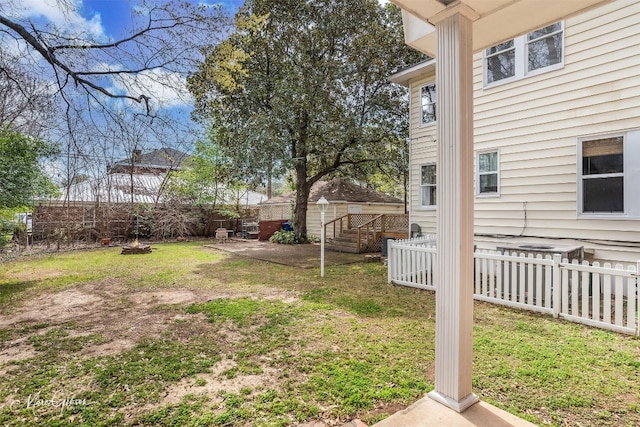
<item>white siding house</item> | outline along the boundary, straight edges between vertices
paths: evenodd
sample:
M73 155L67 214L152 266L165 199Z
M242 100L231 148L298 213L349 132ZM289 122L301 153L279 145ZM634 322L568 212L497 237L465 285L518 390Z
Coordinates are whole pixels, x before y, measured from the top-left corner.
M474 107L475 241L479 249L489 249L517 243L583 246L588 259L634 262L640 259L640 28L640 1L617 0L474 54ZM394 74L391 80L410 87L410 180L410 222L420 224L424 233L435 233L435 204L436 132L437 110L434 60Z

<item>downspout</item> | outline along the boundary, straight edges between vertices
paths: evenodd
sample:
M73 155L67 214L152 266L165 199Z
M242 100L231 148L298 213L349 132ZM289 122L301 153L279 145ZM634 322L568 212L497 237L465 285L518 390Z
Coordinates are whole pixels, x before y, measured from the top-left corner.
M408 214L409 218L409 228L407 231L407 236L411 237L411 227L413 212L410 208L410 204L413 196L413 187L411 179L412 167L412 152L413 130L411 119L412 97L413 84L409 84L408 105L409 122L408 137L408 169L407 174L408 190L406 184L405 187L405 209L405 214L409 213Z

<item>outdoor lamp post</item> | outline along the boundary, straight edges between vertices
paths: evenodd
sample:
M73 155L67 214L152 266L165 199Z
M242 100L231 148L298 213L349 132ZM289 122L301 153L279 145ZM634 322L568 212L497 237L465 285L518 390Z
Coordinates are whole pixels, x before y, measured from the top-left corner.
M328 211L329 203L323 195L317 202L316 204L320 212L321 216L321 228L320 232L321 240L321 258L320 273L321 277L324 277L324 260L325 238L325 213Z

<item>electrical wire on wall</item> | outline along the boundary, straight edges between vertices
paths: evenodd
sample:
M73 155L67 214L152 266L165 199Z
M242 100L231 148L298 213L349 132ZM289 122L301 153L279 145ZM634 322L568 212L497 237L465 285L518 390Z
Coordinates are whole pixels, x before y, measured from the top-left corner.
M604 245L623 248L640 248L640 241L611 240L606 240L585 238L573 237L569 238L565 237L555 237L554 240L569 240L598 245ZM524 235L528 225L527 201L522 201L523 211L523 226L521 231L518 235L489 233L475 233L474 237L485 237L499 239L509 239L525 237L530 238L552 238L548 236L532 235Z
M524 234L525 230L527 226L527 201L523 201L523 205L524 219L523 227L518 237L522 237Z

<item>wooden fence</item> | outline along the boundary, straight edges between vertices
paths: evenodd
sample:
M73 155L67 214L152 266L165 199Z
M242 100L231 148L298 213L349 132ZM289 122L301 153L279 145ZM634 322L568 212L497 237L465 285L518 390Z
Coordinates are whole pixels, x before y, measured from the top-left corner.
M543 257L517 253L505 254L477 251L474 255L474 299L548 314L571 321L628 334L639 335L640 311L638 273L640 269L640 262L626 268L620 264L580 262L576 260L569 262L558 255ZM429 236L421 238L390 242L388 257L388 282L435 291L439 285L436 268L436 257L435 238Z
M215 211L210 206L200 206L165 204L152 205L146 204L108 203L92 203L72 202L67 204L57 203L48 203L35 206L32 219L32 241L37 242L64 242L69 244L80 241L93 242L104 236L108 236L115 240L125 240L137 237L161 239L182 236L199 236L208 237L215 236L216 229L221 227L240 232L243 219L250 221L257 218L258 209L240 209L240 218L230 218Z

